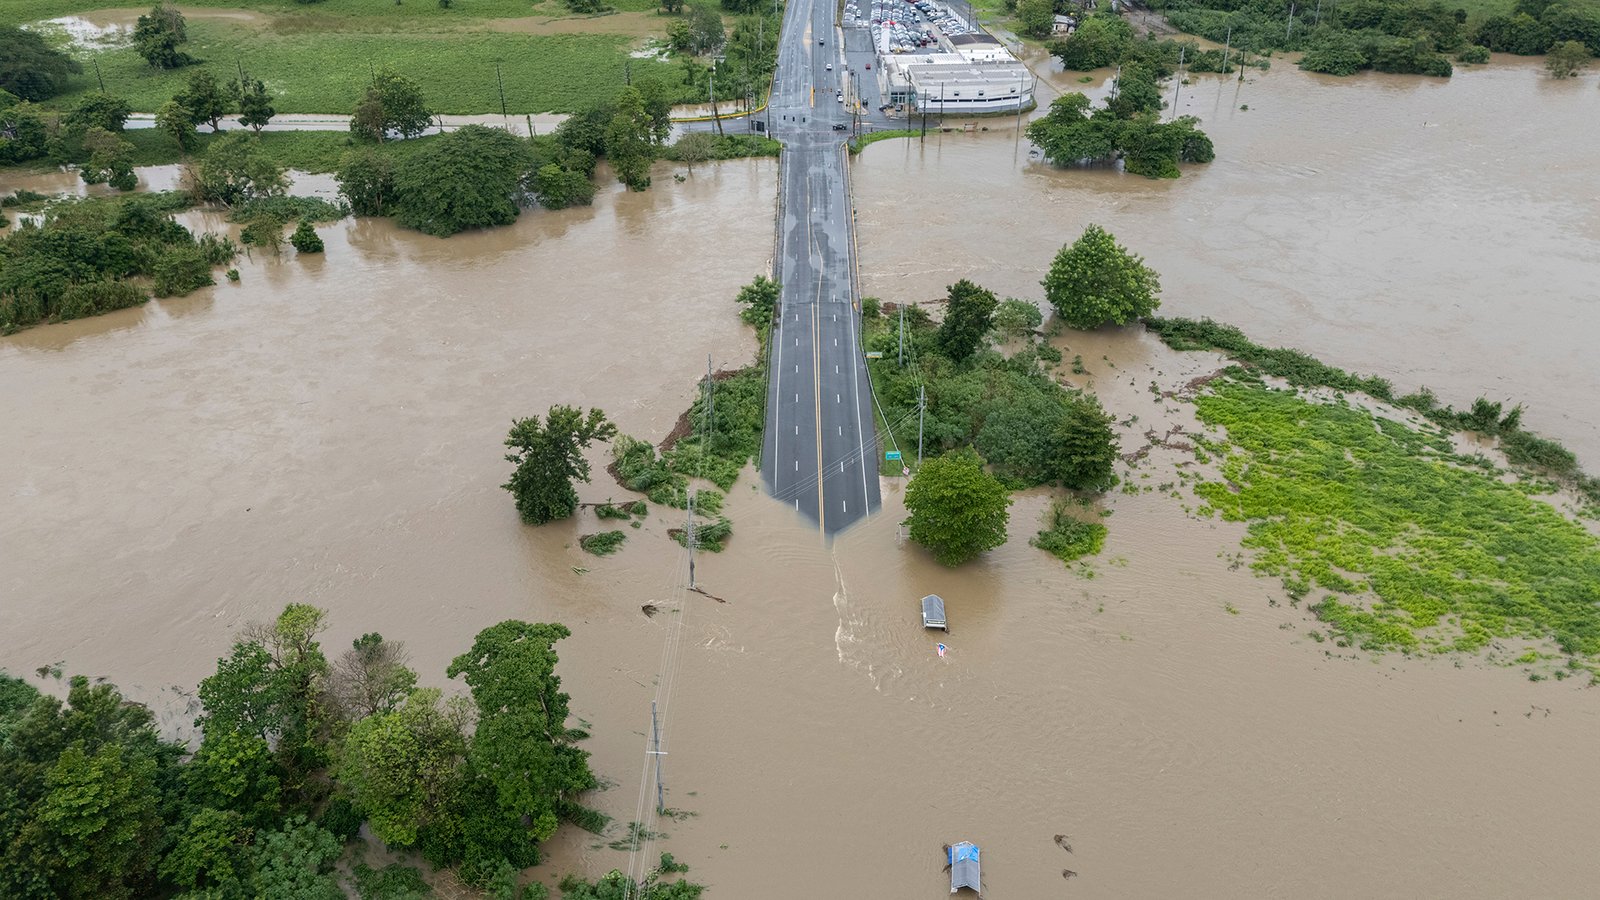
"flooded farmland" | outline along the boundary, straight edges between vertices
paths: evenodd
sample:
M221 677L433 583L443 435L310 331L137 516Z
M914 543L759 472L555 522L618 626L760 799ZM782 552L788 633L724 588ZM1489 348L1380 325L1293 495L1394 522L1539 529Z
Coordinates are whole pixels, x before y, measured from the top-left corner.
M372 629L405 642L429 685L483 626L511 617L568 623L560 670L577 715L592 724L593 769L617 784L594 803L624 823L633 815L657 660L678 608L684 636L668 718L667 803L694 815L668 825L664 843L716 897L933 897L946 891L939 845L966 838L984 846L987 895L1001 898L1168 896L1569 896L1600 878L1589 843L1600 710L1593 691L1467 662L1329 655L1275 585L1229 565L1238 527L1184 516L1179 501L1158 493L1107 496L1109 539L1089 578L1026 545L1049 495L1019 495L1006 547L954 572L900 541L900 482L885 482L885 509L830 545L742 478L726 504L736 529L727 552L699 559L699 583L727 603L679 594L678 512L656 509L616 556L597 560L575 546L594 518L525 529L505 493L501 441L511 419L560 403L602 406L627 433L659 439L691 398L699 371L747 363L755 348L729 300L769 260L777 165L760 160L707 166L681 186L660 171L648 194L603 190L593 209L528 213L515 227L439 241L366 220L323 227L326 257L244 260L242 283L0 339L0 546L0 661L19 674L45 664L113 679L182 734L190 692L241 625L303 599L331 609L330 648ZM1168 313L1206 315L1459 402L1486 390L1530 402L1529 422L1600 462L1582 338L1600 332L1588 287L1600 280L1593 83L1570 95L1524 66L1464 73L1448 84L1380 78L1331 84L1290 71L1265 74L1205 118L1220 159L1172 184L1044 168L998 133L877 144L858 160L855 185L865 291L892 300L931 298L959 276L1029 298L1052 253L1091 220L1106 226L1163 272ZM1215 368L1217 359L1116 333L1060 339L1084 357L1110 410L1151 416L1150 379L1172 386ZM626 866L625 855L569 827L541 873ZM914 599L934 590L951 600L950 654L941 659L916 620ZM1487 126L1498 107L1549 125L1539 136ZM1448 142L1413 120L1448 122L1441 109L1466 121ZM621 496L599 469L584 500Z

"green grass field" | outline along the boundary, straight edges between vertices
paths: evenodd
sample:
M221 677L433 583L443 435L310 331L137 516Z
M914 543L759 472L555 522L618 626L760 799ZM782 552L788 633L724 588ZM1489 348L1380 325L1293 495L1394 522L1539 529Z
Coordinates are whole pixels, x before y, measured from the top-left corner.
M558 0L456 0L451 9L442 9L435 0L408 0L398 5L392 0L327 0L309 4L291 0L206 0L200 3L183 3L182 8L249 10L279 16L297 16L310 14L372 20L374 25L381 22L398 23L410 21L437 24L485 19L572 15ZM86 12L110 9L148 10L155 0L0 0L0 24L22 24ZM657 0L609 0L611 5L622 11L649 11L659 8Z
M226 82L240 67L269 84L279 113L348 113L375 68L390 67L423 83L428 100L439 113L494 114L501 110L495 64L499 63L510 113L571 112L617 93L629 78L655 78L680 87L682 101L703 100L702 87L683 85L679 68L653 59L629 59L629 52L652 33L664 33L668 19L599 17L561 22L556 34L494 30L493 18L567 15L566 8L553 0L459 0L451 11L417 0L398 6L388 0L332 0L312 5L254 0L215 0L206 7L247 9L263 13L259 18L226 19L190 13L186 51ZM69 107L83 94L99 90L95 61L108 92L128 98L136 111L152 112L183 87L194 67L171 71L152 70L130 46L105 48L73 47L85 70L48 106ZM34 22L108 6L104 0L43 0L39 2L0 1L0 22ZM638 12L654 9L654 0L622 0L617 6ZM115 3L111 6L143 9L148 3ZM55 28L53 39L65 45L68 36Z
M510 112L572 112L588 103L612 96L624 86L630 40L626 36L577 34L538 36L490 33L276 33L211 22L191 23L188 51L224 81L236 76L238 66L267 82L279 113L347 113L353 108L373 69L390 67L419 81L435 111L470 115L500 112L495 66L500 61ZM101 52L99 63L108 93L128 98L136 111L152 112L183 88L194 68L153 70L130 47ZM678 67L652 60L631 60L632 77L682 82ZM52 100L50 105L71 106L79 95L98 90L93 65L86 65L84 74L74 78L70 91Z

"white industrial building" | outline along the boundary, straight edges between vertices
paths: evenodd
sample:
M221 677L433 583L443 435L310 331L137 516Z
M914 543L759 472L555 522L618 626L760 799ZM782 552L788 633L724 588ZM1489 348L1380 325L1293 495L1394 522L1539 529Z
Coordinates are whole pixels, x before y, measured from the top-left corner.
M1033 107L1034 79L1030 71L998 40L980 31L942 36L940 49L933 52L879 53L884 96L893 104L904 104L927 113L953 115L1012 112Z

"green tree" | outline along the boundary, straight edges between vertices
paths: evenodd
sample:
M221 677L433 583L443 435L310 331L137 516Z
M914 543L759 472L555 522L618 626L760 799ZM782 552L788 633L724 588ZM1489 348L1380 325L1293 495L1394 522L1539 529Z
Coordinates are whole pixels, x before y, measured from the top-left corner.
M258 133L276 115L272 97L261 80L246 77L241 80L235 80L229 84L229 94L240 113L239 122Z
M400 224L441 238L465 230L511 224L517 217L525 197L535 158L528 142L501 129L473 124L439 136L401 163L395 174L395 214Z
M1042 313L1034 303L1014 298L1007 298L999 303L991 320L995 330L1006 338L1019 338L1031 335L1041 327L1043 320Z
M574 206L586 206L591 204L595 193L595 185L588 175L580 171L574 171L553 163L540 166L533 176L533 193L541 205L548 209L556 210Z
M282 787L281 770L274 758L272 748L260 733L209 726L200 747L182 772L185 794L193 805L238 813L247 825L266 827L275 824L280 816Z
M714 51L722 46L726 39L726 32L721 13L715 4L701 1L689 3L686 16L688 25L691 51L697 55L703 55Z
M1124 325L1154 312L1159 306L1159 277L1143 263L1143 258L1130 253L1117 243L1113 236L1097 225L1089 225L1079 239L1059 252L1043 282L1047 299L1060 317L1070 327L1087 330L1109 323Z
M743 308L740 314L741 319L757 329L763 340L774 319L780 302L781 286L779 282L758 275L752 283L741 288L735 299Z
M222 897L244 896L253 875L248 845L249 831L239 813L201 807L176 826L176 842L161 861L159 871L162 878L183 889L199 892L211 892Z
M692 132L682 136L673 147L677 159L685 163L691 176L694 163L705 161L712 158L717 146L717 138L708 132Z
M1153 73L1141 66L1131 64L1126 66L1115 84L1115 93L1107 102L1106 110L1117 119L1132 119L1144 113L1152 113L1160 110L1164 103Z
M963 278L947 290L948 303L944 319L938 332L938 343L941 351L951 360L959 362L968 358L980 347L992 324L992 318L998 302L994 294Z
M1051 52L1060 59L1064 68L1076 71L1085 71L1118 64L1124 58L1133 42L1132 27L1116 14L1095 14L1084 18L1072 35L1051 45Z
M1004 543L1011 502L1004 485L983 470L983 460L971 451L953 451L924 462L906 489L905 504L910 515L906 521L911 539L931 551L937 560L946 566L956 566Z
M90 94L81 99L71 112L63 118L62 125L86 129L98 127L109 132L120 132L124 130L125 124L132 112L131 104L125 99L104 94Z
M284 195L287 191L287 183L282 166L262 149L259 137L241 132L233 132L215 139L196 168L195 189L199 199L231 205L247 201Z
M1042 39L1050 36L1053 31L1055 10L1053 0L1018 0L1016 11L1016 15L1020 29L1026 36Z
M301 790L309 774L322 764L325 753L323 745L324 706L321 693L329 668L315 636L325 627L325 611L306 604L289 604L271 625L252 625L227 658L219 659L217 673L202 680L198 692L205 711L197 721L208 737L217 732L236 731L272 741L290 792Z
M369 147L358 147L348 152L341 158L335 175L341 191L356 216L380 216L385 214L394 194L395 168L392 158L379 150Z
M133 42L138 53L153 67L163 69L178 68L192 63L196 60L178 48L187 41L186 22L184 16L176 9L159 2L150 12L138 18L133 33Z
M670 135L672 130L672 91L666 84L659 80L652 78L639 80L635 86L639 93L645 114L649 121L651 143L656 146L662 145Z
M1120 146L1120 130L1114 116L1107 114L1090 115L1091 100L1084 94L1075 92L1065 94L1053 101L1048 114L1028 125L1027 135L1032 142L1039 146L1045 157L1057 165L1065 166L1088 162L1102 162L1115 158Z
M1563 79L1576 75L1586 67L1591 57L1591 53L1583 43L1573 40L1558 42L1550 48L1546 57L1546 69L1552 78Z
M552 405L544 423L536 416L515 421L505 442L513 450L504 457L517 467L504 488L515 496L517 510L525 523L537 525L570 516L577 508L578 500L573 480L590 481L590 465L582 453L595 441L607 441L617 434L616 426L607 420L602 410L591 408L586 417L579 408Z
M10 711L0 717L0 817L0 896L23 898L76 897L128 897L148 885L163 838L161 818L161 785L170 778L180 749L160 742L148 708L126 702L113 685L91 685L85 677L72 677L67 701L8 690Z
M587 765L588 754L575 746L567 724L569 696L560 690L561 678L554 672L558 659L553 645L571 632L561 624L539 624L510 620L480 631L469 651L455 658L447 670L449 678L464 677L478 712L477 726L468 754L475 774L493 786L500 816L518 823L528 822L532 841L546 841L556 830L560 802L597 784Z
M187 152L198 143L192 113L178 101L172 100L162 105L158 110L155 117L156 126L169 135L183 152Z
M172 98L190 111L194 125L209 124L213 133L219 132L221 119L229 113L233 104L230 95L208 70L201 69L192 73L184 90Z
M81 73L81 65L66 54L49 46L41 36L31 31L8 25L0 27L0 89L27 101L42 101L64 91L71 75Z
M633 191L643 191L650 186L650 167L653 160L652 143L652 125L639 92L631 87L625 87L619 96L611 122L606 131L606 155L621 182Z
M463 734L464 712L442 706L437 688L414 691L398 709L376 713L353 723L344 741L338 778L351 791L358 806L366 812L373 834L393 848L415 846L421 830L428 826L455 791L467 743Z
M1113 466L1117 458L1118 444L1111 427L1112 419L1092 395L1079 394L1070 397L1064 405L1064 414L1052 423L1047 447L1046 478L1071 489L1087 491L1103 491L1110 488L1115 481Z
M89 158L80 168L80 175L87 184L109 183L112 187L122 191L134 190L137 182L132 167L132 144L111 132L97 126L86 131L83 140L83 147L89 154Z
M333 863L342 851L342 846L335 836L300 815L289 820L281 829L262 835L253 851L259 896L285 900L344 900L346 895L330 871Z
M298 253L307 254L324 253L324 243L315 230L312 223L309 219L301 219L296 229L291 236L289 241Z
M350 126L352 133L361 138L381 142L392 132L407 138L418 136L432 124L432 116L420 87L413 80L391 71L385 70L377 73L356 106Z

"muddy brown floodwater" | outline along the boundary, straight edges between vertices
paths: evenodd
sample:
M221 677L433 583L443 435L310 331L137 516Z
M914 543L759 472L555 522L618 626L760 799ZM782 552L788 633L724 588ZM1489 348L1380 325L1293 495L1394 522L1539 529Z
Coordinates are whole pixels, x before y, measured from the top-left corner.
M679 186L661 169L649 194L602 193L593 209L526 215L515 227L438 242L373 220L325 226L326 256L247 261L240 285L0 339L0 661L14 672L49 663L115 680L182 734L190 692L243 623L304 599L331 609L330 649L370 629L406 642L430 685L479 629L509 616L570 624L560 666L600 774L616 783L593 802L624 823L633 816L658 660L675 621L683 636L667 717L667 804L690 813L660 842L721 898L946 897L939 845L966 838L982 845L992 897L1576 897L1600 879L1591 840L1600 700L1585 688L1464 661L1330 656L1275 585L1229 565L1239 528L1184 516L1180 501L1159 493L1108 495L1110 538L1087 578L1026 545L1050 495L1019 495L1006 547L953 572L900 541L901 482L886 481L884 510L829 545L744 477L726 504L736 530L727 552L700 557L699 582L727 604L675 592L682 558L665 534L680 515L657 509L614 558L593 559L575 547L594 519L522 528L504 491L500 441L510 420L560 402L601 405L630 433L659 439L689 399L708 352L718 367L746 362L754 349L728 298L768 262L776 167L768 161L710 165ZM928 298L962 275L1027 298L1052 252L1092 219L1109 227L1166 273L1168 311L1209 313L1345 363L1470 399L1484 384L1532 402L1534 423L1593 454L1593 420L1570 381L1596 378L1592 367L1563 368L1595 321L1580 288L1595 281L1594 197L1577 189L1597 150L1577 143L1594 102L1521 68L1493 68L1444 83L1374 79L1332 85L1277 71L1242 88L1250 112L1215 117L1220 161L1171 184L1013 164L1013 142L995 134L873 146L857 164L862 266L869 291L889 299ZM1215 369L1217 359L1113 332L1061 338L1116 415L1142 417L1123 437L1189 413L1147 393ZM569 827L538 874L628 866L625 855ZM1507 128L1437 140L1419 121L1488 120L1490 106L1572 137L1572 147ZM916 598L935 590L950 600L949 655L918 627ZM621 495L600 473L584 500Z

